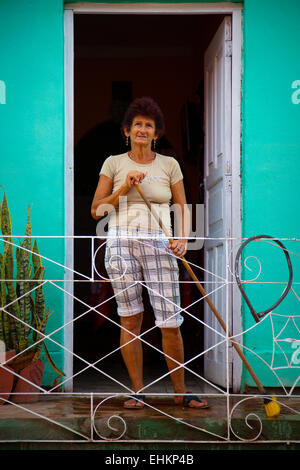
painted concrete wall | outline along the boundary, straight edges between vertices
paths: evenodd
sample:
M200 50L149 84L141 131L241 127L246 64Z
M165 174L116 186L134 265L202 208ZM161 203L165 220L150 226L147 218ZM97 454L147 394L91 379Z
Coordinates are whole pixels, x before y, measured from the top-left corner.
M0 32L1 66L0 70L1 90L0 108L1 158L0 183L5 190L9 203L14 231L14 235L23 235L25 230L27 206L32 204L32 230L34 235L64 235L64 100L63 5L60 0L52 0L48 2L41 0L18 0L14 2L6 1L0 2ZM45 288L47 304L53 313L49 321L49 326L52 330L63 323L63 298L52 286ZM63 263L64 255L63 244L61 240L50 241L37 240L41 254ZM45 277L54 279L58 276L63 280L63 270L44 260L46 270ZM62 352L57 345L48 341L47 345L52 353L52 357L59 367L63 367L63 359ZM47 365L45 376L50 383L56 374L49 370ZM58 332L52 339L62 342L62 334Z
M260 1L244 0L244 26L242 123L242 198L243 202L242 229L243 236L247 237L263 233L278 237L299 237L300 225L298 214L300 155L299 126L300 109L299 98L300 83L298 46L300 38L298 23L300 5L297 0L289 0L285 2L270 0ZM268 364L272 363L273 346L275 351L273 371L259 359L254 360L253 354L248 355L266 385L278 385L281 379L292 386L298 375L298 369L280 368L291 362L292 354L296 353L296 344L283 341L273 343L272 320L275 337L289 318L273 316L268 318L245 337L245 344L259 355L263 355ZM285 258L278 248L263 245L258 247L256 242L255 248L247 250L249 254L258 255L262 263L262 274L257 280L270 281L286 281L288 276ZM249 288L249 297L258 311L273 305L283 290L284 285L270 286L261 284ZM285 315L300 315L300 304L291 292L284 302L273 311ZM289 338L300 339L300 335L289 319L288 328L279 335L278 339ZM244 307L244 329L250 328L254 323L248 309ZM299 281L299 259L291 254L295 281ZM300 242L282 242L292 251L299 254ZM245 384L253 382L245 374ZM254 262L252 276L258 272Z
M12 213L15 234L21 235L24 231L27 204L32 204L32 219L33 233L37 235L64 235L64 161L63 4L61 0L46 2L42 0L18 0L12 3L4 0L0 5L0 25L1 63L0 76L1 166L0 184L5 188ZM296 237L300 227L297 202L300 146L298 137L300 104L300 80L297 52L300 37L298 22L300 5L297 0L282 2L278 0L245 0L244 5L243 84L242 109L242 231L244 238L261 233L285 237ZM269 362L273 350L272 329L268 319L244 336L244 344ZM274 254L259 246L253 253L264 259L263 280L286 280L287 271L278 251ZM258 310L268 306L283 289L282 285L271 289L264 284L252 286L249 292ZM50 285L47 297L54 312L51 320L51 329L63 323L63 297ZM264 385L278 385L278 381L268 365L248 353ZM62 263L64 254L62 240L48 242L40 240L40 251ZM283 314L299 313L299 303L292 294L277 310ZM63 272L45 260L48 277L62 279ZM255 325L248 309L244 306L244 330ZM296 371L281 370L286 382L292 384ZM62 355L57 346L49 345L62 367ZM297 258L293 258L296 279L299 271ZM247 374L243 375L243 385L252 384ZM298 245L294 242L287 245L299 253ZM285 336L296 337L292 326ZM61 342L63 335L57 334L54 339ZM291 343L284 343L291 354ZM281 318L280 325L286 320Z
M106 2L100 2L97 0L90 0L86 3L137 3L135 4L141 3L139 4L146 3L197 3L227 3L221 0L213 0L210 2L205 1L207 0L191 0L187 2L183 2L179 0L166 0L158 2L155 0L145 1L141 0L137 0L130 2L126 0L109 0ZM69 4L82 3L81 0L64 0L64 4ZM229 2L226 2L228 3L244 3L239 0L233 0Z

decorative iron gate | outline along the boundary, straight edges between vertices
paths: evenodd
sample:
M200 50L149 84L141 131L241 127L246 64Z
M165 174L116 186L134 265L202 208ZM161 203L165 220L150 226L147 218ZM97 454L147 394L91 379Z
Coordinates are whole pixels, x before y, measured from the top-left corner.
M190 307L213 298L221 288L229 295L238 285L249 302L243 306L244 318L242 330L233 332L216 330L219 341L208 349L197 352L183 364L178 363L177 368L183 368L194 380L192 393L209 401L210 408L198 410L174 406L172 390L160 392L154 387L170 376L169 370L154 378L139 392L146 395L147 401L143 410L123 410L123 400L132 393L130 385L101 367L103 360L121 350L119 345L103 355L99 346L99 358L95 361L86 360L64 344L62 333L91 312L120 329L119 322L102 313L103 306L114 299L114 294L92 305L76 296L70 286L75 283L107 284L108 280L97 269L97 256L108 240L96 246L97 237L73 237L89 239L90 243L91 274L79 273L56 258L45 255L46 248L39 255L47 273L43 278L21 277L8 278L2 274L1 287L9 290L11 282L18 282L17 297L1 305L1 327L5 319L31 332L32 341L27 347L12 357L6 356L5 343L1 342L2 350L0 376L0 442L173 442L211 443L252 442L299 442L300 397L297 393L300 363L300 317L297 275L298 239L284 239L281 247L275 239L264 237L253 241L242 254L243 266L240 265L241 246L242 240L225 239L226 251L225 277L217 276L217 281L206 281L204 295L199 292L190 305L177 305L178 311L203 326L203 330L213 328L191 312ZM70 358L77 357L84 365L82 369L47 386L34 383L30 376L11 367L13 361L35 349L40 344L48 344L42 356L44 362L48 358L55 370L60 371L52 361L49 345L54 345ZM16 314L12 304L32 299L43 287L46 299L69 299L80 304L83 310L78 316L59 324L48 319L46 331L40 331L32 321ZM249 375L244 376L246 387L243 393L232 393L229 385L231 369L229 359L236 344L246 355L254 373L271 386L266 395L260 392ZM194 368L191 363L225 344L228 386L222 387L205 379L205 373ZM106 378L106 389L94 391L68 391L68 385L89 369ZM18 245L16 236L9 237L2 236L3 245L10 244L34 258L38 254L32 246ZM263 404L266 397L277 401L281 409L280 416L267 417ZM8 376L14 377L14 386L19 379L28 386L27 391L5 390L4 378ZM34 237L47 247L64 242L65 237ZM145 339L147 329L138 336L141 342L164 357L164 352ZM226 301L225 328L231 315L240 313L229 310L229 305ZM293 262L294 278L286 267L287 254ZM198 282L191 277L179 281L184 285L193 285ZM249 304L255 312L261 311L255 322L249 313ZM193 272L204 272L203 267L189 263ZM25 282L33 284L23 294L20 288ZM264 269L264 255L271 263L271 268ZM141 283L146 290L152 288L137 278L133 283ZM136 243L148 243L143 239L136 239ZM280 301L274 303L276 295ZM72 280L66 273L72 273Z

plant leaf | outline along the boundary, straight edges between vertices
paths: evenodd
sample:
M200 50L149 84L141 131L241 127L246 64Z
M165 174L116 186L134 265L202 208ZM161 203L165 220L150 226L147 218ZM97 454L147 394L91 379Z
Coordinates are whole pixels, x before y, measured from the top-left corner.
M12 234L12 227L9 209L7 199L4 191L3 195L3 199L1 207L1 231L3 235L7 235L11 236Z
M52 368L60 375L63 376L65 376L65 373L60 370L54 363L44 342L43 341L43 345L47 359Z
M36 272L40 267L41 269L42 264L40 255L37 244L36 240L35 239L32 248L31 258L34 269L34 277Z

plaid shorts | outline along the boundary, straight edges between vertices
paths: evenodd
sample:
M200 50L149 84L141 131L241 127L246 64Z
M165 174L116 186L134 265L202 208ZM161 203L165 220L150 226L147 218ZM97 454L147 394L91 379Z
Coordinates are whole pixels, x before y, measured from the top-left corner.
M117 228L109 229L105 255L105 265L107 273L111 281L118 307L118 315L123 316L130 316L144 311L142 296L143 283L147 288L156 320L155 324L161 328L176 328L182 324L183 318L180 314L180 306L179 273L177 261L168 247L168 240L161 231L153 231Z

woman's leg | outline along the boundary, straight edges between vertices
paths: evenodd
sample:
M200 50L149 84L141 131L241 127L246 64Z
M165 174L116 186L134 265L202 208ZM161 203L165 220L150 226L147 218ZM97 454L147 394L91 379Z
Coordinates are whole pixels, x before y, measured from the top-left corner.
M165 360L166 358L167 365L170 372L180 366L177 363L184 364L184 349L182 337L181 333L180 328L161 328L162 336L162 343L163 351L166 355ZM174 393L183 395L187 393L184 377L184 367L179 368L170 374L171 380L173 385ZM189 407L194 408L202 408L208 404L204 399L200 402L192 399L189 403ZM174 403L179 404L183 402L183 396L174 396ZM171 358L175 360L169 359Z
M143 358L142 347L140 339L133 339L135 334L137 336L140 334L143 316L143 312L136 314L136 315L121 317L121 327L120 343L122 356L127 369L132 385L132 390L135 392L143 388ZM130 399L124 404L139 407L143 406L143 404L132 399ZM126 332L123 328L127 330Z
M169 371L171 371L179 366L178 362L182 364L184 363L184 350L181 332L179 328L161 328L162 336L162 345L163 351L166 355L165 357L166 361ZM182 367L169 374L171 379L175 393L186 393L184 378L184 368ZM174 397L175 402L178 403L183 399L180 397ZM172 357L176 362L169 358Z

